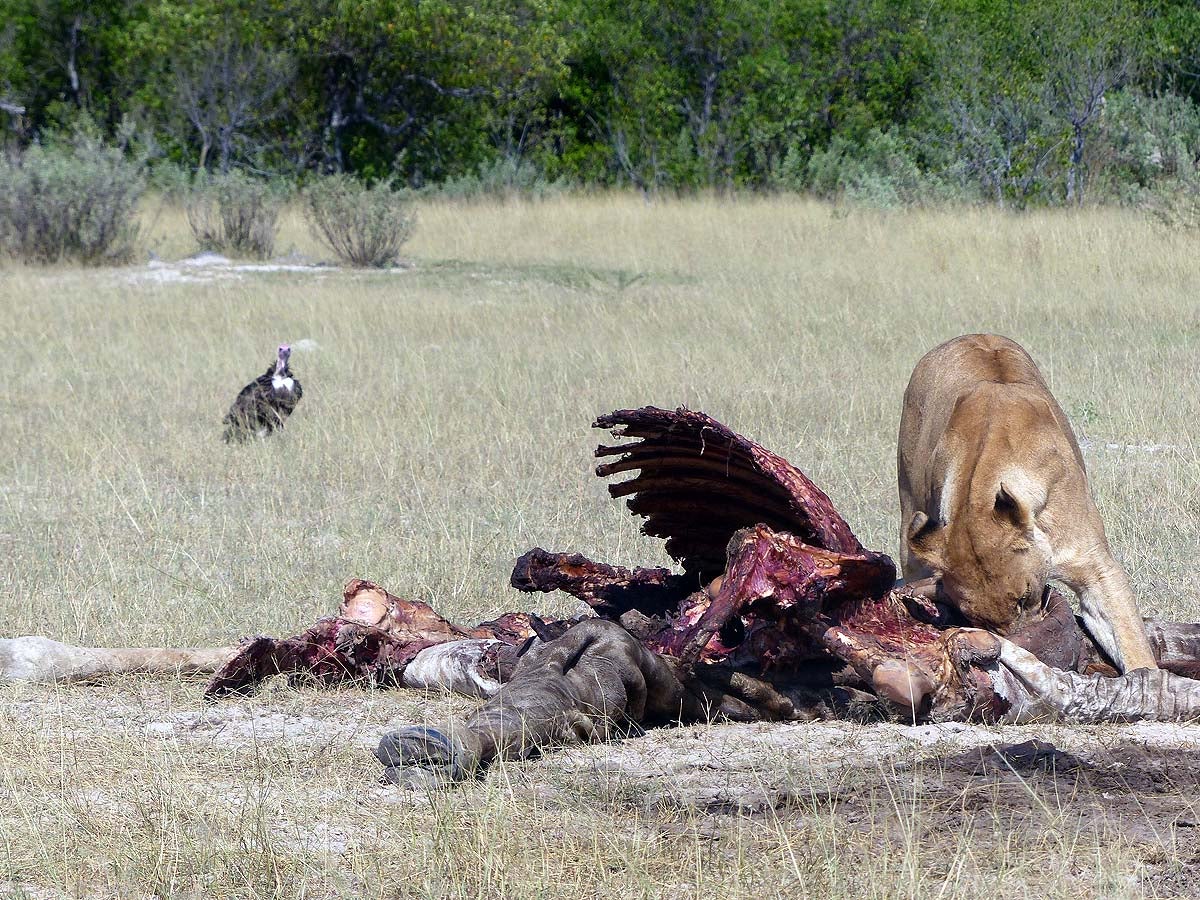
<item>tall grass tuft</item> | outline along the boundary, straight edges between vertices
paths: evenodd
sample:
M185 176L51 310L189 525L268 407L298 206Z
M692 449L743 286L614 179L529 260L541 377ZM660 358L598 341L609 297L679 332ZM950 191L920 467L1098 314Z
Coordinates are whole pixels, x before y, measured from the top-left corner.
M146 187L144 163L88 134L81 133L69 138L32 146L14 158L0 158L0 245L6 253L30 263L52 263L70 259L88 265L125 263L132 256L139 233L135 209Z
M279 228L279 217L286 198L283 190L277 185L235 172L199 177L187 196L186 211L188 222L200 249L265 260L272 255Z
M304 193L305 210L313 235L329 247L344 263L357 267L383 268L396 263L400 248L411 237L414 221L411 201L406 192L394 189L387 183L381 182L369 188L351 177L336 175L323 178L310 185Z

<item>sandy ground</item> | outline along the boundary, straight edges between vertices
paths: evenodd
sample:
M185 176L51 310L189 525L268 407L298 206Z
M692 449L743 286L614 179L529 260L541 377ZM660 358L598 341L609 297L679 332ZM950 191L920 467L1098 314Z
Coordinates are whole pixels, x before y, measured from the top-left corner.
M214 252L202 252L186 258L173 261L154 259L144 266L114 270L116 275L125 283L165 285L178 284L200 284L224 281L239 281L248 276L278 273L309 275L316 278L346 271L337 265L316 261L297 253L266 262L253 262L235 261ZM365 270L366 274L402 274L410 269L406 266L397 266L389 268Z
M669 836L674 828L686 830L691 840L722 842L740 823L825 821L874 841L904 842L916 821L923 835L942 835L948 854L969 843L974 853L1001 852L1013 833L1043 828L1049 819L1060 834L1097 836L1131 850L1141 863L1136 893L1187 896L1200 872L1200 853L1194 837L1200 824L1200 725L1147 723L1093 728L1057 726L991 727L957 724L911 726L890 722L823 721L791 724L731 724L659 729L614 743L569 748L495 772L438 798L381 785L370 751L384 730L400 722L437 721L470 708L471 701L417 693L295 689L278 679L256 698L204 704L200 682L127 678L101 684L58 687L11 685L0 688L0 714L9 754L40 754L50 784L23 788L58 793L77 820L130 817L143 805L129 790L145 792L159 778L191 785L207 816L234 821L278 784L288 784L271 802L272 813L263 822L268 841L297 853L316 854L331 864L362 852L361 811L390 808L407 817L442 803L473 808L475 795L501 784L513 803L581 810L616 806L631 815L627 827ZM251 759L261 772L252 791L243 771ZM0 825L22 828L12 808L0 815ZM125 747L119 759L104 748Z

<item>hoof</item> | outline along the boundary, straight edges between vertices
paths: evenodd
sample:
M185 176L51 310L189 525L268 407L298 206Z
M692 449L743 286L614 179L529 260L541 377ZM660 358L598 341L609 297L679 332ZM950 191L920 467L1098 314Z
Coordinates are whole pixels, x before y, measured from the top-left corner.
M373 754L385 768L383 779L387 782L414 789L425 790L436 789L467 779L474 771L475 767L460 747L445 734L429 726L409 725L385 734Z

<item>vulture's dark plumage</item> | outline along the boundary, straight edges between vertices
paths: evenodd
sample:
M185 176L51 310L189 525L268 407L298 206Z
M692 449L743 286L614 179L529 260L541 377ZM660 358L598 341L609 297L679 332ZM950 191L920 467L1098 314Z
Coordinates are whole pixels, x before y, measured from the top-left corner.
M223 421L226 427L224 437L226 442L240 442L255 436L264 437L282 426L301 398L302 390L300 382L294 375L288 365L291 349L287 344L278 347L276 359L263 374L241 390Z

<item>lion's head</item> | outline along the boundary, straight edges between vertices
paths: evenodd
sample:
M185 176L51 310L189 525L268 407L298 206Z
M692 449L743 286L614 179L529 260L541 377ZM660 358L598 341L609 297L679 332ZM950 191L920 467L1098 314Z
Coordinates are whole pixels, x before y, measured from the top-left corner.
M970 498L958 505L946 522L933 521L923 512L914 513L906 536L912 552L941 578L941 589L946 600L958 608L971 623L1003 634L1020 621L1023 611L1040 605L1052 568L1050 545L1036 525L1039 499L1023 495L1019 489L1001 482L992 491L976 492L975 503Z

